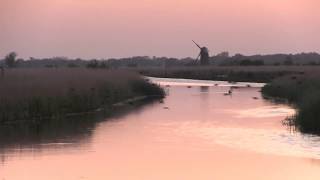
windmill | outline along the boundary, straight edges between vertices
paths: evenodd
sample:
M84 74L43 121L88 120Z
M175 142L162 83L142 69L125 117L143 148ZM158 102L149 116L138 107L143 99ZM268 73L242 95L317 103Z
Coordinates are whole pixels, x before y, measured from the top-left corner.
M200 53L199 53L198 57L197 57L195 62L197 62L199 59L200 57L200 64L203 65L209 65L209 51L207 47L203 47L199 46L196 42L192 40L196 46L200 49Z

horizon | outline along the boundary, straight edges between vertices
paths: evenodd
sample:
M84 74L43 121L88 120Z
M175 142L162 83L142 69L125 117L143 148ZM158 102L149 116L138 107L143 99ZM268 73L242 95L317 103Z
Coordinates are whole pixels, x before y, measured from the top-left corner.
M23 58L19 56L19 53L12 51L13 52L17 53L17 58L20 59L27 61L32 59L31 58L35 59L39 59L41 60L45 59L64 58L68 60L76 60L78 59L86 61L86 60L90 61L91 60L111 60L115 59L117 60L129 58L146 57L151 58L149 59L156 58L171 58L180 60L185 59L192 58L190 59L195 59L195 57L176 57L158 56L147 56L141 55L135 56L119 57L115 58L111 57L93 58L89 58L73 57L61 56L43 57L31 57ZM267 56L286 55L290 55L292 56L306 54L315 54L320 56L320 53L316 52L301 52L299 53L293 53L295 54L288 53L290 54L283 53L265 54L254 54L250 55L238 53L232 54L229 53L229 57L233 57L237 55L241 55L245 57L260 56ZM1 57L0 56L0 61L3 61L5 57L5 56ZM216 57L219 53L218 54L210 55L210 57ZM9 51L8 53L4 55L6 55L10 53Z
M320 28L320 22L313 21L320 18L320 12L316 10L320 2L315 0L272 0L268 1L258 0L239 0L235 1L209 0L178 0L174 1L164 0L125 0L121 1L107 0L80 1L66 0L57 0L53 2L44 2L40 0L2 0L0 10L0 42L0 57L4 57L9 52L16 51L20 57L26 59L30 57L42 58L51 57L62 57L92 59L144 56L169 57L184 58L188 57L195 58L198 53L198 48L191 42L192 38L201 45L209 48L211 56L224 51L228 51L232 55L239 53L244 55L295 54L303 52L320 52L320 37L316 35Z

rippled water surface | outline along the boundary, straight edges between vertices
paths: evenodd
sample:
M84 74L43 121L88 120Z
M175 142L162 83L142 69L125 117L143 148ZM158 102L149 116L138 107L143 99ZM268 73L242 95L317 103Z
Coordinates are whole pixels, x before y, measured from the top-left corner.
M0 148L0 179L11 180L29 179L34 180L46 179L51 180L90 179L96 180L109 179L131 179L135 180L148 179L173 179L195 180L202 179L241 179L245 180L268 179L305 179L316 180L320 179L320 138L316 136L304 135L282 125L282 121L288 116L293 115L295 111L289 106L276 104L263 100L259 91L263 84L256 83L252 84L244 83L231 84L226 82L198 81L194 80L159 79L151 78L155 82L161 84L166 90L168 95L164 102L156 102L129 110L124 113L105 119L101 117L86 117L75 119L67 119L61 122L48 122L44 124L32 125L21 125L13 127L1 127ZM233 90L231 96L226 94L232 86Z

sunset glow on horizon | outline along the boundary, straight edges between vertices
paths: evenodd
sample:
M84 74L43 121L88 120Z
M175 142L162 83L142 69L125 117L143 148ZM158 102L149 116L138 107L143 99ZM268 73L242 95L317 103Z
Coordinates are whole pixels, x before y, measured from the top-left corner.
M16 51L22 58L64 56L75 58L102 58L140 56L196 57L198 52L190 40L194 39L210 49L211 54L216 54L222 51L228 51L232 54L236 53L249 54L293 53L308 52L320 52L320 20L320 13L318 9L320 1L316 0L54 0L0 0L0 59L11 51Z

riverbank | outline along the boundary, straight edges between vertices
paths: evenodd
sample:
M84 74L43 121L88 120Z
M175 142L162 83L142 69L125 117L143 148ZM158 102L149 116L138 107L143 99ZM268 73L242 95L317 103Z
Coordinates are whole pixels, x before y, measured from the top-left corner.
M165 78L176 78L191 79L206 80L240 82L253 82L266 83L270 82L275 79L288 75L298 74L303 74L307 71L311 71L318 70L320 71L320 67L310 66L244 66L209 66L205 67L201 66L194 66L192 67L183 67L161 68L144 68L138 69L140 73L146 76Z
M271 173L263 180L276 179L304 179L308 173L309 179L316 180L320 178L318 161L320 149L317 137L291 132L281 125L281 121L288 115L292 114L294 110L286 105L269 103L262 99L259 88L242 88L234 89L234 96L224 96L224 92L228 91L231 86L240 84L227 83L214 86L215 82L208 82L209 88L201 81L191 81L191 88L174 79L165 80L153 81L160 84L168 90L167 98L160 104L158 100L140 107L130 105L120 109L131 108L131 111L127 111L118 116L107 116L107 121L103 114L95 120L95 114L68 119L47 121L43 123L23 125L19 124L11 128L0 128L0 156L1 176L6 179L15 180L26 179L45 180L68 179L95 179L97 175L103 179L120 179L129 180L152 179L182 179L186 180L207 179L224 179L228 180L239 179L254 180L263 178L260 173L265 173L267 168L282 169L276 173ZM212 169L218 170L212 174ZM174 86L171 82L178 82Z
M163 90L158 86L147 81L135 73L126 71L114 70L94 70L78 68L74 69L15 69L7 70L5 76L0 79L0 123L10 123L22 120L26 121L40 121L46 119L51 119L64 117L71 114L75 114L100 110L111 112L113 111L113 105L120 102L137 97L144 97L155 96L161 99L165 95Z
M275 80L268 84L262 88L262 92L264 96L275 98L282 98L295 105L297 109L296 115L287 119L287 123L298 128L301 132L315 134L320 134L320 113L319 109L320 105L320 72L307 72L306 74L298 76L288 76L281 78Z
M269 98L286 100L288 102L294 105L297 109L297 114L293 117L288 118L287 124L298 128L301 132L315 134L320 134L320 113L319 109L320 105L320 68L315 66L255 66L243 67L239 66L235 67L221 67L214 66L210 67L196 67L174 68L160 69L162 68L144 70L146 69L141 69L140 72L145 75L157 77L193 79L206 80L214 80L234 82L262 82L268 84L261 89L264 96Z

